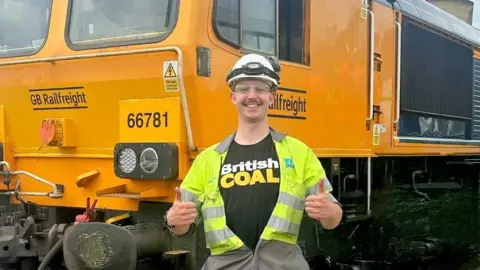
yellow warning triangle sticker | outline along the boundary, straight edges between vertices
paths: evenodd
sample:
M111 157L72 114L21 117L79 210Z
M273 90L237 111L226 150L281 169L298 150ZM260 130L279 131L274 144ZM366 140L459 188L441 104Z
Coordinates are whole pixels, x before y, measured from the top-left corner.
M177 75L171 63L168 66L168 67L164 75L165 78L177 77Z

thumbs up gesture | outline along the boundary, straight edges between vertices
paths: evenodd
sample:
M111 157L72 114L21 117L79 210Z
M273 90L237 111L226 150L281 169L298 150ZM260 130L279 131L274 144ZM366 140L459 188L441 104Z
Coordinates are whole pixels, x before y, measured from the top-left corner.
M197 211L194 202L183 202L181 192L179 187L175 188L176 195L174 200L173 205L170 209L167 214L167 222L170 226L179 227L189 227L195 220L197 216Z
M306 212L310 218L314 219L319 221L331 218L333 216L336 209L334 208L335 204L329 199L327 194L325 191L323 179L321 179L318 186L318 191L316 195L311 195L306 198L305 204L305 208Z

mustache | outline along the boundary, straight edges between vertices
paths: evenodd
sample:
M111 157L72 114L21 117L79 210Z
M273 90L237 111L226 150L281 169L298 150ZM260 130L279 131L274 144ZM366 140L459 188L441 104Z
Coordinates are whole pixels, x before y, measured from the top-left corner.
M259 100L255 99L246 99L242 104L246 106L247 105L260 105L264 104Z

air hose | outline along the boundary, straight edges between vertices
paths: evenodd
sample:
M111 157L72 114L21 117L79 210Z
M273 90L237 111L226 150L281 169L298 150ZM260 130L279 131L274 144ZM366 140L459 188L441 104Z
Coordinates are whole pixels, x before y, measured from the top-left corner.
M53 247L49 251L43 260L38 269L39 270L44 270L54 257L62 248L63 246L63 237L61 237Z

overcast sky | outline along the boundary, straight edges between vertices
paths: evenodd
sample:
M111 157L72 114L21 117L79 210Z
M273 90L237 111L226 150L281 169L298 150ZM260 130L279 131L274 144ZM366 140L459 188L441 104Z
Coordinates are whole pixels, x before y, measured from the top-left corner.
M474 6L473 21L472 23L475 27L480 29L480 0L471 0L474 2Z

